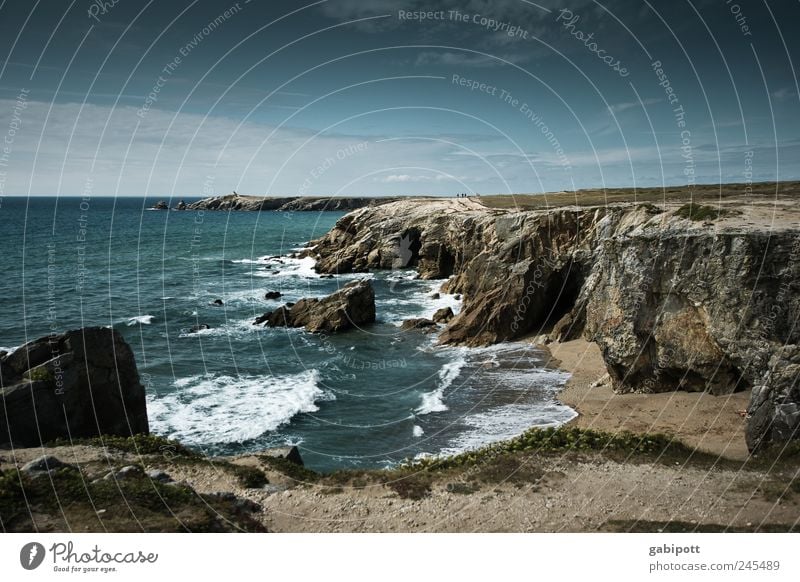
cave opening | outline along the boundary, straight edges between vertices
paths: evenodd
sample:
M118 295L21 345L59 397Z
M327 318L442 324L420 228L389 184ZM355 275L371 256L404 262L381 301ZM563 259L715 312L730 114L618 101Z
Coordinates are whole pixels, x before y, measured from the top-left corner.
M584 278L580 267L575 262L570 262L551 277L546 290L546 296L548 300L554 298L548 313L544 315L543 327L550 328L557 323L574 308L584 282Z
M419 229L415 228L408 228L401 233L400 237L398 253L400 266L401 268L416 267L419 262L420 250L422 246L421 239L421 233Z

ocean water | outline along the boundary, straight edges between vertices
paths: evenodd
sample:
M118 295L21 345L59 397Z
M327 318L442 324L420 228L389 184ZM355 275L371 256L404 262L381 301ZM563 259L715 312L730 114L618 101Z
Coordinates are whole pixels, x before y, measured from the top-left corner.
M429 316L443 305L459 311L461 303L448 294L432 299L443 281L419 281L412 270L396 270L323 279L313 271L313 260L287 257L310 240L328 232L342 212L251 213L151 211L155 199L5 198L0 201L2 276L0 280L0 347L11 349L56 330L93 325L112 326L119 330L134 350L147 397L151 432L176 439L209 454L232 454L297 443L308 466L322 472L347 467L381 467L422 455L451 454L514 436L531 426L551 426L570 420L576 413L555 400L568 375L542 366L543 354L526 345L511 344L475 349L435 346L435 336L398 328L403 318ZM370 277L376 290L377 323L324 338L299 329L265 328L250 324L256 316L301 297L323 297L358 277ZM284 294L278 302L263 299L267 290ZM191 334L192 325L207 324L209 329Z

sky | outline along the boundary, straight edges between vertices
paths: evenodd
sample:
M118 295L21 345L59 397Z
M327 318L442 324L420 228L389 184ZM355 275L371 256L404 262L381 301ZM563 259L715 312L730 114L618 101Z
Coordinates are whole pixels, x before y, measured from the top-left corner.
M319 1L203 0L0 0L0 195L150 196L183 197L236 193L283 196L361 196L531 193L592 188L643 187L800 179L800 100L795 63L800 64L800 2L793 0L556 1L502 0L323 0Z

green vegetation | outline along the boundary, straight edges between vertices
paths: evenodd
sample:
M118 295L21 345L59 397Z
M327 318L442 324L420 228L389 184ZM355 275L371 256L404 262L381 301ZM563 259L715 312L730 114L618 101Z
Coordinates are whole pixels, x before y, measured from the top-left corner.
M57 439L46 444L47 447L70 446L87 446L104 447L124 452L142 455L161 455L169 458L175 456L190 458L202 458L200 454L187 448L178 442L154 435L138 434L130 437L110 436L104 436L89 438L81 438L69 440L65 439Z
M696 185L692 187L638 188L616 188L579 190L574 192L560 192L540 194L488 195L473 198L489 208L505 209L534 210L575 205L583 207L603 206L611 204L628 203L650 203L654 204L677 203L693 200L697 203L717 203L721 200L739 198L774 200L775 196L795 196L800 194L800 182L781 182L751 184L752 192L747 191L748 184Z
M410 462L409 467L445 469L456 467L464 467L494 459L506 454L525 452L544 454L594 451L609 454L616 458L622 455L638 455L653 459L666 454L671 462L676 457L687 458L701 454L666 435L658 434L641 435L629 432L611 433L569 426L563 426L558 428L533 429L513 439L491 445L481 449L442 459L430 458Z
M290 478L299 484L307 484L316 482L320 478L319 474L293 462L281 457L275 457L267 455L257 455L257 458L264 464L274 470Z
M318 484L336 488L363 488L369 486L385 486L404 498L419 499L429 494L439 484L451 493L464 494L477 491L481 484L509 484L537 488L545 474L537 459L547 455L570 455L591 453L618 460L672 464L679 462L703 463L708 466L723 463L716 456L700 453L664 435L642 435L626 432L616 434L568 426L558 428L532 429L517 438L451 457L422 459L410 461L395 469L376 471L339 471L319 478Z
M167 532L192 531L263 531L262 527L230 502L211 496L200 496L188 487L175 484L166 485L152 480L143 474L116 480L91 479L76 468L64 467L54 472L52 476L29 476L15 469L0 472L0 513L3 531L144 531Z
M25 374L31 381L35 381L53 383L56 381L52 373L44 366L38 366L26 372Z
M694 203L690 203L682 206L673 213L677 216L695 221L709 221L736 214L739 214L736 211Z
M243 465L231 464L229 466L234 474L237 478L241 486L245 488L261 488L270 483L263 471L255 467Z

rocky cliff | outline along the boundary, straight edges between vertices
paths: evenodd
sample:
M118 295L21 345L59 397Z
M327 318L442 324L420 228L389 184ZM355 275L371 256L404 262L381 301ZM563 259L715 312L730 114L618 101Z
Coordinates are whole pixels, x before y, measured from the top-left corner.
M397 200L392 198L340 197L322 197L318 198L306 197L259 197L231 194L206 198L186 205L181 209L190 210L250 211L348 211L369 206L375 206Z
M318 272L335 273L414 267L424 279L446 279L444 290L464 295L463 308L440 335L440 343L483 345L544 333L555 341L583 336L599 344L616 392L706 391L718 395L752 388L746 439L751 450L771 442L797 437L800 424L800 388L796 386L800 368L799 331L795 324L800 305L800 227L792 204L779 209L783 220L774 220L775 200L755 204L726 200L727 210L699 214L678 205L626 204L598 207L571 207L526 211L500 210L454 201L404 201L358 210L343 217L329 233L310 244L306 254L316 257Z
M37 446L58 438L69 439L102 435L130 436L137 434L147 434L149 430L144 388L140 383L133 353L118 331L97 327L80 329L35 340L8 354L0 353L0 444L19 446Z

